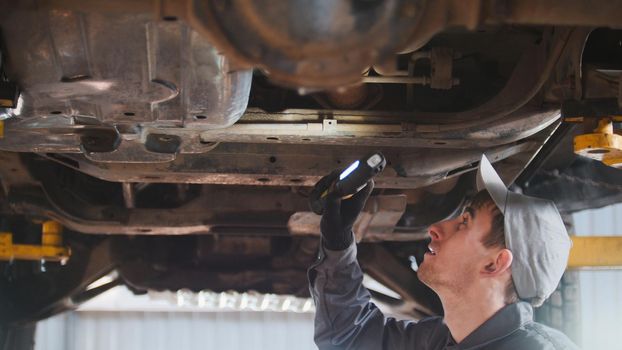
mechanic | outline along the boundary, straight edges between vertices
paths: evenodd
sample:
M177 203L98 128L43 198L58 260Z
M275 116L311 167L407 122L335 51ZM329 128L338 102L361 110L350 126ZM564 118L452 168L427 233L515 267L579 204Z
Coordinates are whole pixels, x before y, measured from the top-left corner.
M571 245L565 226L555 205L550 201L521 195L508 190L486 157L482 156L477 176L478 193L459 217L433 224L428 231L431 238L429 250L418 270L418 278L437 293L443 305L444 317L431 317L418 321L400 321L383 315L370 300L370 293L362 286L363 274L356 258L356 246L351 228L373 188L373 181L369 181L367 187L349 199L329 197L321 221L321 241L318 261L309 270L310 290L316 305L315 328L315 343L322 349L578 349L563 333L533 321L533 307L540 306L556 288L565 269Z

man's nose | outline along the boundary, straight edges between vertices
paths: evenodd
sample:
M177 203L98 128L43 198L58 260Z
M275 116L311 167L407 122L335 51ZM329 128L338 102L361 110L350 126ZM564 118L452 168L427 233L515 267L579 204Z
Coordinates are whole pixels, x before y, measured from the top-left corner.
M428 229L428 233L431 237L433 241L436 240L442 240L447 238L455 232L454 227L456 226L455 221L459 219L451 219L438 222L431 225Z
M442 239L443 234L441 233L443 232L440 223L434 223L436 224L432 224L428 229L428 233L432 239L433 241Z

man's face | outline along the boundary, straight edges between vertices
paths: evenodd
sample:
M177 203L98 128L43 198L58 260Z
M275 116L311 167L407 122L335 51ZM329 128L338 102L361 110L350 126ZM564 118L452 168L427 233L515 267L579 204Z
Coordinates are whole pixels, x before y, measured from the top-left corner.
M456 218L436 223L430 226L428 232L432 239L429 245L431 251L426 253L418 272L419 279L438 293L445 291L458 292L482 278L481 272L494 256L494 250L485 247L482 242L483 238L491 231L493 212L497 208L491 203L476 209L468 207Z

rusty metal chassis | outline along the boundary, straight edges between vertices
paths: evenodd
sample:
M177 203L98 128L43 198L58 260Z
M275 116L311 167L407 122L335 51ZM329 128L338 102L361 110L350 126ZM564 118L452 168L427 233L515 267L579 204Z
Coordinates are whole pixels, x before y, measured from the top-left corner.
M288 235L287 224L291 214L308 211L306 199L299 194L332 169L344 166L372 147L346 147L223 143L204 155L180 155L171 163L95 163L78 154L54 154L34 156L38 162L47 165L32 176L23 156L12 152L1 152L0 157L4 163L12 165L0 170L10 212L19 214L52 218L74 230L87 233L128 234L183 234L233 232L240 234ZM382 148L393 165L377 181L379 189L414 189L456 177L475 169L480 154L485 151L493 160L508 162L515 165L506 178L511 179L524 167L556 126L556 124L528 139L489 149L454 149L440 150L397 148ZM124 185L125 206L98 205L80 202L71 197L56 181L59 166L70 172L66 167ZM136 188L151 183L193 183L204 184L198 197L178 207L163 209L137 208L130 202ZM379 235L366 237L375 240L390 240L419 239L414 236L394 235L384 227ZM383 208L371 212L384 216ZM395 208L389 214L395 217Z
M291 189L312 185L320 176L357 158L368 149L382 149L392 162L390 168L378 181L378 188L399 189L419 188L472 171L481 152L486 152L495 160L515 160L507 179L511 180L529 161L554 129L559 118L559 98L573 96L577 92L562 81L577 71L581 48L589 31L560 29L551 34L522 55L505 87L493 99L474 109L459 113L415 113L399 116L377 114L322 111L287 111L279 115L250 110L239 122L228 128L212 130L144 127L138 133L110 129L120 140L118 148L107 152L93 151L86 147L84 135L69 128L39 127L7 122L2 148L7 151L34 152L69 167L104 180L125 183L126 207L81 206L63 199L59 188L44 185L38 180L27 181L28 171L15 153L5 152L1 157L23 176L15 177L8 168L1 171L10 211L14 213L55 218L70 228L84 233L169 234L217 233L222 229L250 235L262 231L271 234L287 234L286 224L291 214L307 211L305 199L291 193ZM133 208L131 198L132 186L126 183L207 183L200 197L178 208L162 209ZM545 101L537 97L547 82L555 86L556 95L545 94ZM46 140L33 149L32 139ZM233 188L219 185L243 184L248 186ZM145 147L151 141L151 149Z

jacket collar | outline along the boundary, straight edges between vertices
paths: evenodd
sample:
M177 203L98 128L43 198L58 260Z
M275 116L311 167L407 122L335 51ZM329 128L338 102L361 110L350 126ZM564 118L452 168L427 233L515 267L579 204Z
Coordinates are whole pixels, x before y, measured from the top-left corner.
M469 335L460 343L458 344L460 349L467 349L479 347L505 337L512 333L526 324L533 321L533 310L530 304L523 302L516 303L507 305L500 310Z

